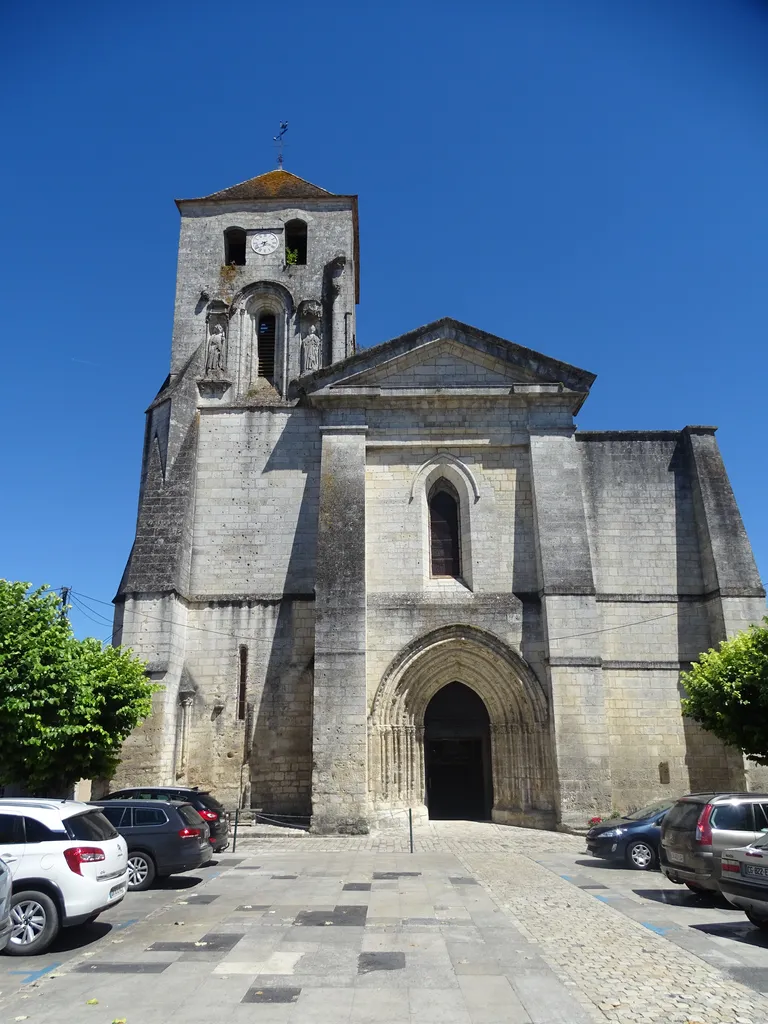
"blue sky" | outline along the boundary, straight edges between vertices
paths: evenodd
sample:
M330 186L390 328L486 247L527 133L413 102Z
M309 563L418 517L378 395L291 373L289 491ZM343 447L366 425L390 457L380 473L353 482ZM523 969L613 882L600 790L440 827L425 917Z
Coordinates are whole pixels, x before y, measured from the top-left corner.
M74 589L108 603L116 590L134 531L144 411L168 370L178 224L173 198L204 195L272 168L278 120L289 120L285 167L332 191L360 195L362 275L357 340L367 346L447 314L599 374L578 422L585 429L679 428L688 423L718 423L721 449L764 577L768 574L765 365L768 246L768 6L755 0L543 0L480 2L205 4L197 2L74 4L27 2L6 7L0 41L0 79L4 112L1 296L5 335L2 416L4 500L0 509L0 575ZM109 635L110 627L73 610L77 632Z

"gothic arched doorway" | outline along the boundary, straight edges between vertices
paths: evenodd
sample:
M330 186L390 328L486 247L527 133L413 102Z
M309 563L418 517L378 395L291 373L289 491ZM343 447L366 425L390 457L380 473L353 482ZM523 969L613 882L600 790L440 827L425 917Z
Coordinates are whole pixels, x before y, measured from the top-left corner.
M454 819L489 820L493 806L492 787L490 720L483 700L469 687L455 680L442 687L429 701L424 718L424 747L426 782L426 800L430 819Z
M485 716L473 711L475 739L485 737L490 761L483 764L483 801L481 811L495 822L548 827L555 825L555 787L547 696L535 675L519 654L490 632L463 623L441 627L414 639L391 661L376 690L368 721L369 789L372 815L387 824L399 812L411 809L417 817L427 817L427 777L428 739L440 739L436 732L442 702L448 705L448 718L454 720L457 701L471 702L474 694ZM459 816L456 802L442 809L453 817ZM435 813L435 793L429 812ZM453 733L453 739L471 738Z

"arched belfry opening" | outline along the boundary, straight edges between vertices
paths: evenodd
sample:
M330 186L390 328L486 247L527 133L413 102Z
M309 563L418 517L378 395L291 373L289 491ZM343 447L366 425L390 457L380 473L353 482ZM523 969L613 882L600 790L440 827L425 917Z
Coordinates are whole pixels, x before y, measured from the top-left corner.
M490 719L484 702L473 689L455 680L445 685L429 700L424 717L424 738L426 801L430 819L452 819L489 820L493 805L491 755Z
M547 695L532 670L518 653L491 632L461 623L441 627L413 640L393 659L378 685L370 712L368 741L370 801L374 812L384 823L395 812L411 809L420 817L491 818L494 822L552 828L555 823L555 782Z

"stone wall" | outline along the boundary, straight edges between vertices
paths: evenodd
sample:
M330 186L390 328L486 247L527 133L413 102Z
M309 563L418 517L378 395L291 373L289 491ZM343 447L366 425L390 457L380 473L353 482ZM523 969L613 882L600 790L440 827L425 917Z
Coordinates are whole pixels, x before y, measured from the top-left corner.
M246 409L203 410L200 417L197 483L194 499L195 505L191 593L198 596L230 594L253 595L312 594L314 586L320 455L319 416L314 410Z

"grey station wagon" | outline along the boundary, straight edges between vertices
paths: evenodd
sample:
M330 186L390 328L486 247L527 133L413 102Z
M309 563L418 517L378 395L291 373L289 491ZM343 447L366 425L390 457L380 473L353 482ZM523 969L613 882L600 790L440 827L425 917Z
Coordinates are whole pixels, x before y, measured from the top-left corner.
M717 890L721 871L721 857L724 850L749 845L768 829L768 794L746 793L689 794L679 800L667 813L662 825L660 848L660 867L663 874L673 882L686 885L694 891Z

